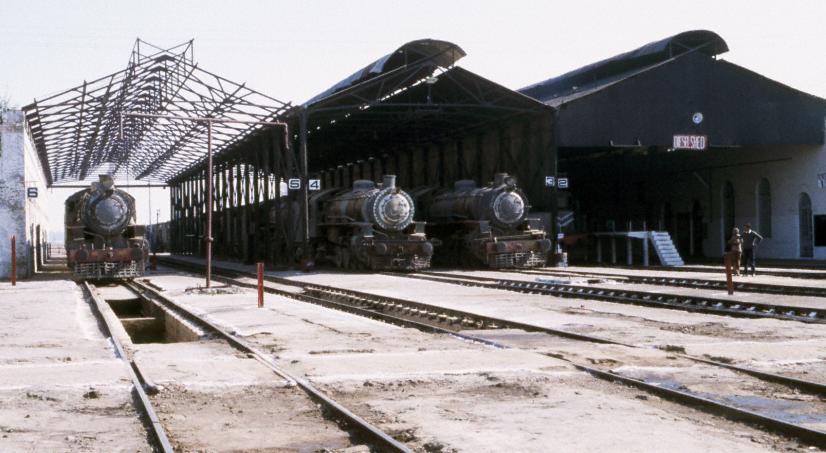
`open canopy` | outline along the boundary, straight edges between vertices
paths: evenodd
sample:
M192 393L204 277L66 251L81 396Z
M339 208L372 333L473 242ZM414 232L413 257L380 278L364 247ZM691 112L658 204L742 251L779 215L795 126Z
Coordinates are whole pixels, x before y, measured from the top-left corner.
M112 174L118 181L133 179L165 183L201 160L207 152L206 123L200 122L129 116L130 113L218 118L246 121L271 121L288 110L290 105L200 68L193 58L193 40L165 50L137 39L125 69L48 97L38 99L23 108L49 185L95 179L98 173ZM245 124L215 122L212 133L213 148L217 153L243 138L261 126Z

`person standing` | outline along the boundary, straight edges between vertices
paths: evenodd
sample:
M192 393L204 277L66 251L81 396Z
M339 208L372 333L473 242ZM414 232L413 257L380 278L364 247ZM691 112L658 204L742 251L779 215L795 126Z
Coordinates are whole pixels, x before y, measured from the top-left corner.
M729 247L728 249L731 257L731 266L735 276L740 276L740 262L742 251L742 239L739 233L739 228L734 227L730 238L727 243Z
M742 247L743 271L746 276L750 275L747 268L751 267L751 275L754 276L756 271L755 268L756 264L755 253L756 246L764 239L761 235L755 231L751 229L751 225L747 223L744 225L742 239Z

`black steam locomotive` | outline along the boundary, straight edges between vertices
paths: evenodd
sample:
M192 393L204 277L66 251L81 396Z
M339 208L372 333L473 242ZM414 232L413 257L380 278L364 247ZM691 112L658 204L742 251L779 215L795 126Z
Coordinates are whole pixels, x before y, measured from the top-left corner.
M74 278L79 280L94 279L128 279L143 276L149 251L147 242L144 238L144 225L135 225L136 215L134 198L126 192L115 188L112 178L106 175L101 175L98 182L92 183L91 187L77 192L69 197L65 203L65 242L68 264L73 273Z
M426 237L423 222L414 222L415 206L409 194L395 186L395 175L385 175L380 186L369 180L356 180L351 190L328 189L312 194L309 199L309 225L312 253L313 258L319 263L328 262L338 267L350 269L390 270L416 270L429 268L434 245ZM290 210L293 218L298 218L298 203L293 203ZM269 216L274 222L274 212Z
M526 195L517 187L515 179L504 173L498 173L489 185L479 188L473 180L457 181L452 190L439 191L431 186L412 191L427 223L427 236L440 240L444 248L437 253L440 264L447 265L478 263L493 268L521 268L542 266L546 263L551 244L540 224L539 220L528 218L529 205Z

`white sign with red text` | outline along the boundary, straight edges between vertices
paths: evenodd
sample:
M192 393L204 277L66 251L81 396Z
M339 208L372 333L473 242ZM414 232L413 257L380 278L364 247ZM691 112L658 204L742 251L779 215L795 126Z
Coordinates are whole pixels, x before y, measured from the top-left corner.
M673 135L673 149L681 149L704 150L707 148L707 137L704 135Z

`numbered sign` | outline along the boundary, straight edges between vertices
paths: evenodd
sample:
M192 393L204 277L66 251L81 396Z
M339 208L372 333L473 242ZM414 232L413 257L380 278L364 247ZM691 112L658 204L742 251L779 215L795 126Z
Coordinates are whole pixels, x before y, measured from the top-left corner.
M27 188L27 197L30 198L37 198L38 196L38 188L36 187L31 187Z
M562 189L567 189L569 186L569 181L567 177L563 178L559 178L557 182L558 182L558 187Z
M308 189L311 191L317 191L321 189L321 180L317 179L309 179L308 182Z
M556 183L556 178L553 176L546 176L545 179L545 186L548 187L554 187Z
M292 178L288 180L288 189L291 190L297 190L301 188L301 180L297 178Z

